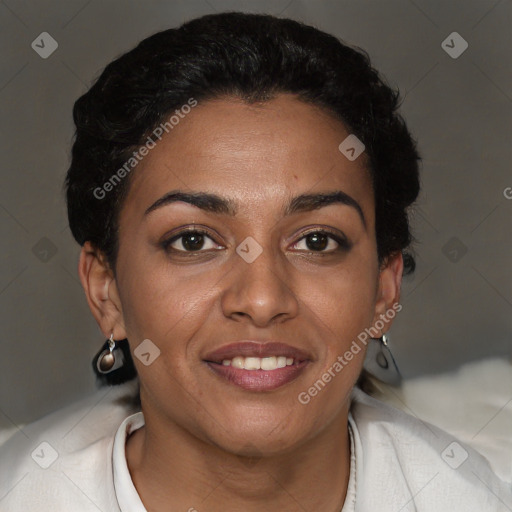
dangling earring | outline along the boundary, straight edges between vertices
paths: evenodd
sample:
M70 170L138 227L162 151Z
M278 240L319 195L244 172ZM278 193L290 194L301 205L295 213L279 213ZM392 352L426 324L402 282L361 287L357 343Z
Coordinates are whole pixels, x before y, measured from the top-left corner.
M112 332L109 339L105 341L100 349L93 358L92 365L94 371L98 379L102 384L111 385L116 385L121 384L136 377L137 373L131 355L128 340L124 339L114 340Z
M107 340L108 346L98 357L96 365L99 372L103 374L106 374L112 371L116 362L114 351L116 347L116 344L112 333L109 339Z
M383 333L380 338L370 338L372 343L368 344L368 348L365 360L364 366L367 371L378 379L385 383L396 386L401 385L402 377L397 364L390 350L388 342L388 337Z

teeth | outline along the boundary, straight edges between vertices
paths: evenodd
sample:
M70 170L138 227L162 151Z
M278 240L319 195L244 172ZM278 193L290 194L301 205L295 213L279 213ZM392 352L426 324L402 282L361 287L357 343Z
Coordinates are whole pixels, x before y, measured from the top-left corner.
M261 364L262 360L260 358L254 357L246 357L245 360L244 365L244 369L251 370L258 370L261 368Z
M273 370L293 365L295 359L282 356L274 356L262 358L254 357L244 357L238 356L230 360L226 359L222 361L222 366L231 366L238 369L255 370Z
M274 356L271 357L261 358L261 369L264 370L275 370L277 367L277 358Z
M244 367L244 360L246 360L242 357L241 357L238 356L231 360L231 365L236 368L243 369Z

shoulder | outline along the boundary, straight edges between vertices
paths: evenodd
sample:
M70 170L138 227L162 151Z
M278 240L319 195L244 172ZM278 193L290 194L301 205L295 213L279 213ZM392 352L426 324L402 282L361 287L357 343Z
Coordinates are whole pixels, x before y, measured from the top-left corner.
M133 382L126 385L103 389L83 400L48 415L24 427L6 441L0 448L0 510L8 512L35 510L64 509L81 511L96 510L118 510L112 483L112 448L115 432L124 419L137 410L127 399L137 390Z
M512 507L512 490L493 473L486 459L473 449L439 428L380 401L355 388L352 395L351 422L354 432L356 449L357 495L362 510L437 511L502 511Z
M406 412L413 410L415 415L443 429L471 446L486 457L495 473L503 480L512 486L512 407L510 407L510 390L512 390L512 362L504 358L493 357L466 363L457 368L439 374L418 376L413 378L405 379L399 389L393 388L380 382L376 384L379 399Z

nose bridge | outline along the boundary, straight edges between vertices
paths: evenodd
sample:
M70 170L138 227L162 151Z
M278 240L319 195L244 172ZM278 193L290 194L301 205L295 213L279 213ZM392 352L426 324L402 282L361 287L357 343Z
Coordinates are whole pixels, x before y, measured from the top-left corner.
M294 316L298 308L298 303L293 291L293 285L290 281L290 274L287 270L286 263L279 253L272 248L270 240L266 240L263 246L254 239L248 236L237 248L233 256L235 266L233 276L229 281L229 285L224 294L222 304L226 317L235 314L250 316L255 323L264 325L278 315L287 316Z

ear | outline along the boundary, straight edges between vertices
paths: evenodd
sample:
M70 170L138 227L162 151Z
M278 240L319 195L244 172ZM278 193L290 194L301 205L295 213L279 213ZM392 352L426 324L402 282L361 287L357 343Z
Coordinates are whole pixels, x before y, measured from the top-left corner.
M107 262L103 253L95 248L90 242L85 242L81 251L78 266L79 277L85 292L88 304L92 313L96 320L105 338L109 338L112 332L116 340L127 338L124 322L121 303L114 275Z
M399 302L404 263L401 250L387 258L381 267L377 293L377 299L375 307L375 314L372 325L374 325L388 310L392 308L396 310L396 306ZM384 333L390 329L394 316L388 319L384 322L385 326L382 331Z

